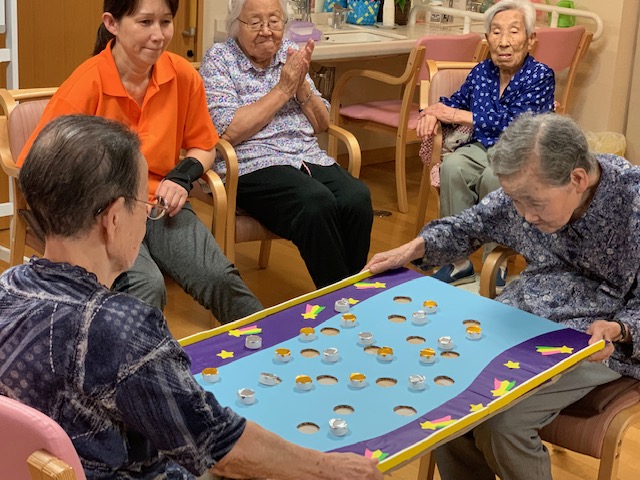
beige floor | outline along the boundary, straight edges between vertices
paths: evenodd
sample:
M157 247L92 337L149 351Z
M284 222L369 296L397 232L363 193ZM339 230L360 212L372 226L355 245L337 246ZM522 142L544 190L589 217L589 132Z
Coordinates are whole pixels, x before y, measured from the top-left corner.
M257 262L259 245L257 243L238 245L236 263L245 281L266 307L273 305L315 289L296 248L289 242L280 240L273 243L269 268L264 270L258 269ZM409 159L408 164L408 189L410 209L408 214L397 213L393 180L393 164L364 166L361 177L369 186L372 192L374 209L392 211L392 216L375 218L372 236L371 254L394 247L413 238L415 231L415 217L421 166L418 159ZM169 304L165 312L172 332L178 338L209 328L210 317L207 311L185 294L176 285L168 282ZM554 480L588 480L597 478L597 460L570 452L552 449L552 454ZM619 480L634 480L640 478L640 461L636 458L640 448L640 426L630 428L625 438L621 455ZM416 461L390 474L390 478L398 480L416 480L418 471ZM479 255L472 257L477 268L480 261ZM7 236L5 232L0 239L5 246ZM207 211L197 208L205 217Z

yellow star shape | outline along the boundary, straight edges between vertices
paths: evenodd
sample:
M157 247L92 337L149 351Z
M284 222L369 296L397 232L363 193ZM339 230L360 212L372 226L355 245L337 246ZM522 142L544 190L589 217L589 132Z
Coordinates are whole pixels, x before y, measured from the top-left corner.
M572 354L574 349L570 347L564 346L560 348L560 353L563 353Z
M386 288L386 283L379 282L375 282L374 287L375 288Z
M510 369L519 369L520 367L520 366L519 362L515 362L510 360L507 363L503 364L503 365Z
M241 334L239 330L235 329L228 331L228 333L231 337L232 336L239 338L240 334Z
M223 349L220 353L216 354L218 356L222 358L222 359L233 358L234 356L234 352L230 352Z
M316 314L314 313L309 312L307 313L303 313L301 314L304 319L316 319Z
M350 298L349 297L348 302L350 305L354 305L360 302L358 301L360 300L352 299L354 298Z
M427 422L420 423L422 429L429 430L436 430L436 426L430 421L425 421Z
M482 410L484 408L483 404L479 403L481 404L470 404L470 412L474 412Z

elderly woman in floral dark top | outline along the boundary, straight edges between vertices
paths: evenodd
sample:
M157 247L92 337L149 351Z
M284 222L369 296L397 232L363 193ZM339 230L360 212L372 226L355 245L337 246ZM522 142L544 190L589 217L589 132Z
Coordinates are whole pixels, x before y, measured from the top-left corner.
M358 272L366 264L373 216L369 191L363 183L351 176L319 147L315 134L326 130L329 124L329 103L320 96L308 73L314 44L311 40L301 49L294 43L283 39L287 17L286 0L232 0L226 26L231 37L225 42L213 45L203 58L200 71L204 81L210 115L221 137L233 144L239 160L239 178L237 204L279 236L291 240L298 247L316 287L321 287ZM222 177L225 173L225 163L218 157L214 167Z
M49 123L37 137L20 172L20 185L46 236L45 257L8 270L0 278L0 392L42 411L58 422L71 438L88 479L140 479L181 478L186 472L168 467L181 465L196 476L209 471L234 478L383 480L375 461L355 454L327 454L297 447L220 405L212 394L204 391L190 373L190 360L170 333L161 311L127 294L110 291L107 286L134 262L146 231L146 220L161 217L167 209L148 203L148 171L137 137L120 124L97 116L61 116Z
M436 220L426 225L417 238L398 248L374 256L367 266L375 273L414 261L419 267L428 268L468 254L484 243L493 241L513 249L525 257L527 266L518 279L507 286L497 300L592 335L592 341L607 340L606 348L553 384L435 452L442 479L493 479L496 474L502 479L551 479L549 458L537 431L552 421L560 410L581 398L596 386L614 380L622 374L640 379L640 168L615 155L591 155L584 135L571 119L553 114L524 114L507 128L490 154L490 162L503 188L489 194L477 205L457 215Z

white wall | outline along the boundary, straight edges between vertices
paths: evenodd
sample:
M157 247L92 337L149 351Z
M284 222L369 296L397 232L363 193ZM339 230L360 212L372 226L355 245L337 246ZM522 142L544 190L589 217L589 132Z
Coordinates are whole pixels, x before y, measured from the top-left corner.
M227 4L226 0L204 0L203 23L203 47L206 52L213 43L215 24L215 17L226 17L227 11Z

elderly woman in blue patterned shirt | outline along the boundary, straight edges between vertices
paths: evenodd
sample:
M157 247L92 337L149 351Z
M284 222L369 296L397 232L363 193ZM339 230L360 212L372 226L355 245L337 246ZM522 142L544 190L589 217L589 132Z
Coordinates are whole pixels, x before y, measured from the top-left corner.
M366 262L373 216L369 191L363 183L352 177L321 149L314 134L325 131L329 124L329 103L322 98L308 75L311 56L314 46L312 40L299 50L296 44L283 39L287 17L285 0L232 0L226 26L231 37L225 42L213 45L203 58L200 71L204 81L210 114L219 133L234 145L239 161L239 179L237 204L279 236L291 240L298 247L316 287L322 287L359 271ZM222 176L225 172L225 164L218 158L214 167Z
M547 112L553 110L555 84L553 70L535 60L527 53L535 37L535 12L528 0L502 0L485 12L485 30L491 58L479 64L473 69L460 89L449 98L442 97L438 103L423 110L417 126L417 134L423 137L435 134L437 121L473 127L473 135L470 142L460 147L445 157L440 170L440 184L441 216L455 215L477 203L479 199L499 187L497 178L488 166L487 149L494 145L502 131L522 112ZM475 281L474 269L467 256L442 267L434 274L434 278L456 285ZM503 269L498 278L498 286L503 287L505 274Z
M472 431L435 452L442 479L493 479L496 474L503 480L528 478L551 479L550 460L538 434L541 428L552 421L560 410L581 398L596 386L614 380L622 374L640 379L640 169L617 156L590 154L584 135L571 119L553 114L534 115L527 113L515 120L505 131L489 154L490 163L503 187L490 193L478 204L456 215L432 221L423 228L419 237L401 247L374 256L368 266L375 273L413 261L424 269L466 255L484 243L494 241L513 249L525 257L527 266L518 279L506 286L497 300L590 334L593 342L604 339L608 345L587 362L507 411L494 417Z

